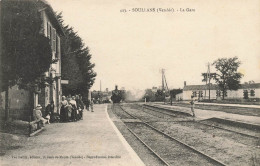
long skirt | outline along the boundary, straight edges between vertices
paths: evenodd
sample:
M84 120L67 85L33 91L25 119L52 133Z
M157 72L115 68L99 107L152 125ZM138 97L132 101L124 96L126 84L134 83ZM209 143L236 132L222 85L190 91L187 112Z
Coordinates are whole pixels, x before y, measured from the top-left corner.
M61 121L66 121L66 114L64 106L62 106L60 110L60 115Z
M73 121L76 121L77 119L76 114L77 116L76 110L74 108L72 111L71 117Z
M72 112L68 110L67 113L68 120L71 119L72 115Z

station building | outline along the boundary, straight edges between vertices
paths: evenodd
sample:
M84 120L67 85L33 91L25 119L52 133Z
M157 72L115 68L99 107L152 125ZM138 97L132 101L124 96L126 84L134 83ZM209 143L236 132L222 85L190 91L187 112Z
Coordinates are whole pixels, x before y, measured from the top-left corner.
M9 118L15 119L28 120L28 116L30 116L33 108L35 108L39 103L43 107L43 111L47 105L53 100L55 105L55 112L58 112L59 110L62 92L61 85L61 52L60 39L64 34L64 33L52 8L47 1L43 0L31 0L32 3L36 3L38 5L35 5L40 13L42 18L42 29L39 33L43 34L50 39L50 43L52 50L52 59L56 61L56 63L51 65L49 69L45 74L46 77L51 77L54 81L48 85L46 82L46 87L41 89L37 87L35 88L34 92L21 89L18 89L17 84L9 89L9 100L8 98L9 106ZM0 97L0 108L1 118L4 116L5 112L4 113L5 105L5 92L2 92Z
M176 100L191 100L191 96L194 96L194 99L197 100L209 99L209 92L210 94L210 99L212 99L221 100L223 96L222 92L220 91L218 86L216 84L206 85L186 85L186 83L185 82L183 89L183 93L180 93L176 95ZM240 88L237 90L227 90L227 92L225 95L225 99L241 99L245 98L245 94L247 93L248 98L251 99L259 99L260 97L260 83L252 83L250 84L241 84ZM210 88L210 93L209 91Z

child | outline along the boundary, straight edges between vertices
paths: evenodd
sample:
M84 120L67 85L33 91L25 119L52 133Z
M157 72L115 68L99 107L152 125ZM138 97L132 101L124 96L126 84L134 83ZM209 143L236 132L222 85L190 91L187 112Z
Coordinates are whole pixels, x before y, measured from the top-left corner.
M38 104L38 106L34 109L35 115L36 120L40 120L42 123L44 127L46 122L46 121L42 116L41 108L42 110L42 108L40 104Z
M47 124L50 124L50 114L48 113L45 118L46 120L47 118Z

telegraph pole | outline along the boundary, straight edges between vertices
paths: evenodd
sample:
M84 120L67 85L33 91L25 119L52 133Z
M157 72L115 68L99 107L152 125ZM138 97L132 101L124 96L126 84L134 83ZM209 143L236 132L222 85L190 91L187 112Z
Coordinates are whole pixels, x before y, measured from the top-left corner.
M100 82L100 93L102 89L101 88L101 79Z
M164 98L164 103L166 99L166 89L168 93L169 91L169 90L166 79L165 74L165 69L163 69L161 70L162 74L162 90Z
M163 69L161 70L162 74L162 90L164 90L164 73L165 69Z
M210 99L211 82L210 84L211 78L215 78L216 77L216 73L211 73L210 68L210 63L208 63L207 66L207 72L206 73L202 73L202 74L204 77L203 81L206 81L205 92L205 99L206 97L207 88L208 86L209 94L209 98L208 98L210 102L211 97Z
M162 77L162 94L163 92L164 104L165 102L165 94L164 81L164 73L165 69L161 69Z
M208 63L207 77L207 80L209 80L209 85L208 83L209 91L209 102L210 100L210 82L211 78L210 67L210 63Z

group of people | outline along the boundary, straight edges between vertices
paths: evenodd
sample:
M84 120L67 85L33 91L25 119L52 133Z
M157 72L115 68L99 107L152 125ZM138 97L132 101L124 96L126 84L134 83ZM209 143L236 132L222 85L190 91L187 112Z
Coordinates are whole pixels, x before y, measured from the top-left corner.
M83 118L84 102L83 104L82 96L80 95L76 95L74 96L67 96L69 97L62 96L62 100L60 104L60 113L54 113L54 107L55 109L54 101L51 101L45 108L45 116L42 115L42 113L41 109L42 109L41 105L38 105L34 110L34 117L37 121L38 120L42 121L43 124L47 123L54 122L58 119L58 121L66 122L82 120ZM88 103L87 102L86 109L89 111L94 112L93 107L94 103L92 98Z
M72 121L77 121L83 119L83 116L84 104L80 95L75 95L77 96L71 96L73 97L67 96L69 97L62 96L61 106L60 111L60 117L61 121L65 122Z

